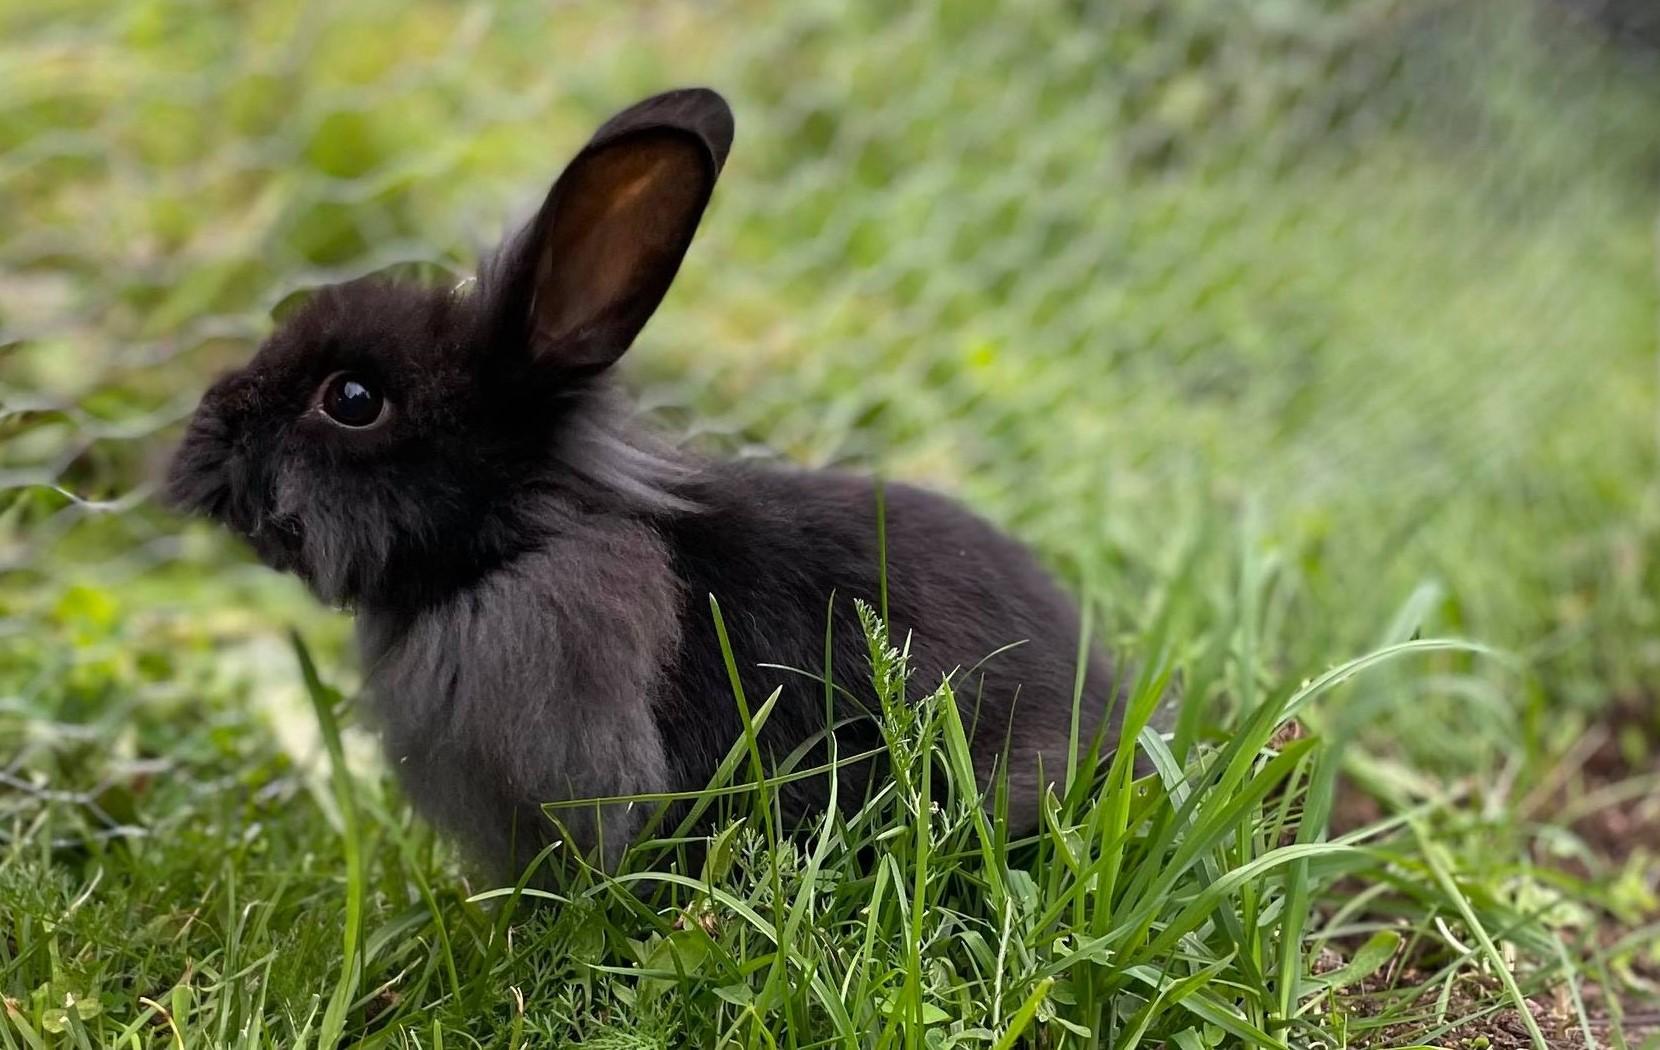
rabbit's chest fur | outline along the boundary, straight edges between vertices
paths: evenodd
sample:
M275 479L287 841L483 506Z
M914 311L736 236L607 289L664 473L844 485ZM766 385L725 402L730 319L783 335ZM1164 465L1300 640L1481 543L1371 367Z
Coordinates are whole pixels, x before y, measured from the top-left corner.
M668 778L663 742L653 714L653 693L679 644L679 592L660 538L638 523L600 521L569 528L537 550L518 557L451 598L416 611L363 609L356 621L371 703L381 726L386 754L415 805L434 823L469 842L476 854L505 867L528 860L549 839L553 828L540 812L541 803L663 790ZM603 836L607 857L619 852L638 825L638 808L608 807L598 828L594 811L574 807L560 816L585 849Z

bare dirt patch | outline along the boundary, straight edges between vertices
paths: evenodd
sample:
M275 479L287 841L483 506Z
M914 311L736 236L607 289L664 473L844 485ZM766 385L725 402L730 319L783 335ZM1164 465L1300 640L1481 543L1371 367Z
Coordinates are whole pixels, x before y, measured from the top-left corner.
M1563 790L1558 803L1569 828L1599 856L1614 864L1622 864L1639 851L1660 855L1660 704L1649 698L1628 698L1616 703L1608 720L1591 728L1581 749L1585 759L1571 781L1573 790Z
M1537 837L1532 860L1541 868L1554 868L1598 890L1598 898L1618 878L1628 882L1618 901L1596 909L1597 926L1583 935L1603 955L1623 944L1612 988L1584 979L1581 989L1586 1020L1582 1022L1566 986L1528 1000L1529 1011L1548 1047L1643 1045L1660 1035L1660 966L1647 951L1630 951L1632 938L1660 919L1660 770L1660 699L1630 696L1612 704L1608 718L1592 727L1564 760L1528 792L1518 808L1533 827L1554 826L1570 832L1579 849L1571 855L1545 849ZM1363 1034L1355 1045L1384 1047L1419 1043L1462 1050L1523 1048L1534 1046L1529 1026L1495 979L1473 973L1459 976L1444 1002L1438 981L1404 1004L1401 996L1433 979L1404 960L1398 962L1339 1000L1357 1021L1397 1014L1401 1019ZM1343 780L1334 803L1333 834L1339 834L1382 820L1386 808L1354 783Z

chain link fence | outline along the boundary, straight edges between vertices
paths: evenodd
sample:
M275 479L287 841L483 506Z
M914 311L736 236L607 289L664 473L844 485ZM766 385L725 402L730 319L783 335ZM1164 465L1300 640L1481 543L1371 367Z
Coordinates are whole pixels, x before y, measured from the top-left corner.
M1500 0L1077 0L644 4L9 2L0 3L0 586L5 735L65 746L37 729L110 711L108 691L75 693L75 675L110 652L73 645L88 620L175 637L185 605L199 623L271 631L307 606L250 599L252 568L229 541L153 508L149 490L180 421L213 373L246 359L285 297L316 284L412 260L463 271L529 208L597 121L642 94L689 82L719 87L739 114L736 150L678 285L628 361L629 378L667 428L714 449L871 466L960 493L1077 575L1151 581L1170 537L1198 517L1249 513L1302 573L1296 659L1363 644L1417 579L1441 579L1448 627L1527 651L1553 700L1584 701L1660 679L1655 643L1657 204L1660 163L1660 53L1643 3ZM7 742L0 766L16 782L51 764Z

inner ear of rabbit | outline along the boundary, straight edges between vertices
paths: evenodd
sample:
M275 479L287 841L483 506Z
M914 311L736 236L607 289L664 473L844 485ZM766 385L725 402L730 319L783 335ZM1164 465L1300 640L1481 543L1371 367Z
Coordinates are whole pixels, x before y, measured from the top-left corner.
M559 355L560 363L579 367L608 365L625 350L665 294L686 251L713 186L712 164L703 145L686 133L665 129L636 134L578 159L557 183L543 217L532 313L533 340L542 352Z

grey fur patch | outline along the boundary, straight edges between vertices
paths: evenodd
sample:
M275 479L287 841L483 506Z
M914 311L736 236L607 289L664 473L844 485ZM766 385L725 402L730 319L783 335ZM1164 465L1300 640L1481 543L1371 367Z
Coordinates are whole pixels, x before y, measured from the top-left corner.
M358 631L375 715L382 726L387 756L416 806L436 825L460 838L500 875L513 874L553 837L554 829L540 813L540 803L661 791L669 781L663 743L653 713L653 691L680 643L676 612L680 599L661 540L646 527L616 519L580 522L541 549L515 560L452 599L412 615L360 609ZM613 867L644 817L643 807L614 804L596 812L581 808L563 809L561 817L584 853L603 841L603 861Z
M568 422L553 451L557 468L586 480L615 499L620 499L630 510L647 513L695 511L696 503L683 494L687 482L698 475L698 464L641 422L629 401L608 385L580 390Z

